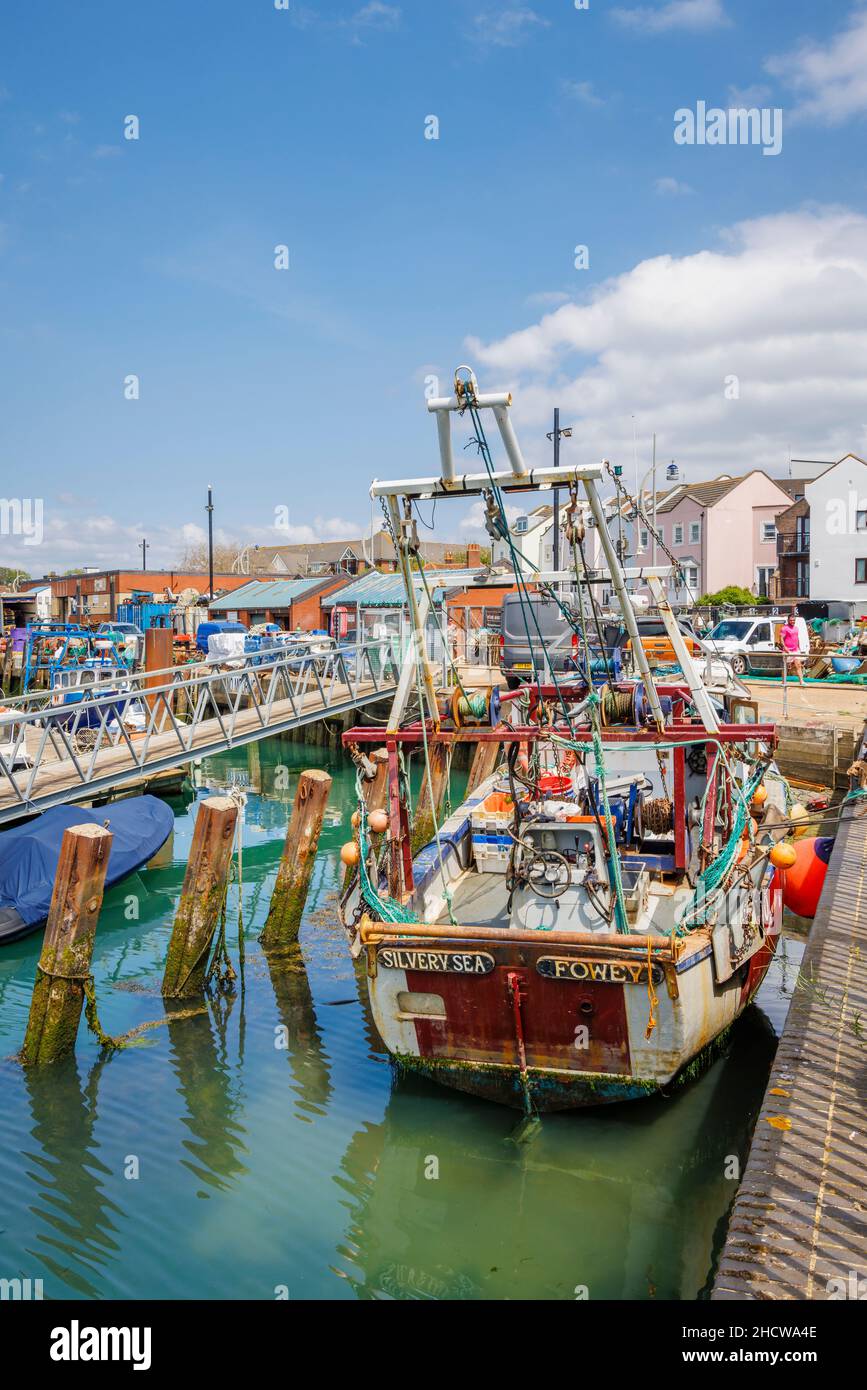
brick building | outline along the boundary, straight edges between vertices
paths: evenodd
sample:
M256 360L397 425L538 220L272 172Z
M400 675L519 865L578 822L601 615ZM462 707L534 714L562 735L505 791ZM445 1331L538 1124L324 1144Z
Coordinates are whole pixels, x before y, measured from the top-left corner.
M208 589L208 574L177 571L135 571L115 569L103 571L90 571L74 575L52 576L45 581L51 588L51 616L54 621L77 622L94 626L117 618L117 605L134 601L137 595L152 595L155 602L174 601L183 590L192 588L205 595ZM242 587L246 577L232 574L214 574L214 586L217 593Z
M243 584L211 603L210 612L213 618L236 620L249 626L266 622L275 623L285 630L301 629L305 631L328 627L328 615L323 612L322 600L345 586L351 577L344 574L317 578L282 580L245 580Z

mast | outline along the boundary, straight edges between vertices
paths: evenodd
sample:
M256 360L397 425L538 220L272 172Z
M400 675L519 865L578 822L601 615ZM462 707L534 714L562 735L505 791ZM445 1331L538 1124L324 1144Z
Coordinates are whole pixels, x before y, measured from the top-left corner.
M632 645L633 654L641 673L653 715L659 729L664 725L664 714L640 637L634 612L625 585L623 570L605 523L604 510L593 479L585 476L584 484L614 586Z

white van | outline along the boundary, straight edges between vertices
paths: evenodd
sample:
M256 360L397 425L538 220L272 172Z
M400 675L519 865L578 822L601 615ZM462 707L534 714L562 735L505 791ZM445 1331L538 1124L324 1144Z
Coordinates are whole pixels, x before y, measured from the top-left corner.
M764 617L746 617L723 619L702 638L701 644L703 649L730 662L733 673L743 675L751 671L780 673L782 665L780 638L780 630L786 620L784 614Z

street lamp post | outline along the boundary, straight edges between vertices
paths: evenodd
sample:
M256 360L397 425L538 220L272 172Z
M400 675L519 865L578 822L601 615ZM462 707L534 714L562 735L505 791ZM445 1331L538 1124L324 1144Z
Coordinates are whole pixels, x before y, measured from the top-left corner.
M554 408L554 427L552 432L547 433L546 437L553 442L553 468L559 468L560 446L560 438L570 438L572 434L572 427L560 428L560 413L559 408ZM559 490L556 486L553 490L554 497L553 510L553 568L555 572L559 570Z
M210 485L208 487L208 499L206 510L208 517L208 553L209 597L213 599L214 585L213 544L213 512L212 489Z
M146 572L146 553L149 548L149 544L144 538L140 541L142 553L142 572Z

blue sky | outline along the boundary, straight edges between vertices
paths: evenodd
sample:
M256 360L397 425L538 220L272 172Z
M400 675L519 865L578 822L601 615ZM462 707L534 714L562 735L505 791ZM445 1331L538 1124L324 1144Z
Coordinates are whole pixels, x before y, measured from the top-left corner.
M572 1L294 4L279 11L272 0L150 0L149 4L7 0L0 21L0 427L5 495L44 498L44 539L40 547L0 534L0 562L43 568L135 561L137 536L149 537L152 564L172 565L203 524L204 489L214 484L217 528L226 539L274 541L275 508L289 508L291 540L357 532L370 521L370 477L436 472L435 428L424 409L423 379L472 360L485 386L515 389L517 425L529 457L545 457L549 409L559 401L575 426L573 457L617 456L630 470L647 462L650 434L695 477L756 466L784 471L787 454L823 457L865 446L865 376L867 8L839 0L594 0L582 11ZM775 158L755 147L676 146L673 112L700 102L783 108L784 144ZM440 509L438 533L470 536L473 515ZM737 376L740 394L724 406L715 381ZM274 246L289 246L289 270L274 269ZM124 117L139 117L140 139L123 139ZM140 399L124 399L124 378L139 376ZM589 269L573 267L575 245L589 247ZM425 117L438 117L439 139L425 140Z

